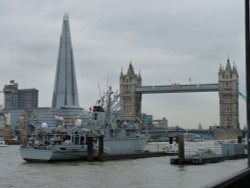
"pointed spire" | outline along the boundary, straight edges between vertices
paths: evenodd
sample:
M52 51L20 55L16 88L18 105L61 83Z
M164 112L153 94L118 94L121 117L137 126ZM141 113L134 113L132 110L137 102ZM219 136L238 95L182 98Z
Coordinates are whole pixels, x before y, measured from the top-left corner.
M235 76L238 76L238 73L235 63L233 63L233 68L232 73L237 75Z
M128 76L131 76L135 74L134 71L134 69L132 65L132 61L130 61L130 63L127 73Z
M121 68L120 78L121 77L123 77L123 68Z
M63 19L64 21L68 21L69 20L69 16L68 13L65 13Z
M219 74L223 74L224 72L224 71L223 67L220 63Z
M57 63L56 76L54 86L54 90L52 103L52 107L55 108L59 108L63 106L79 106L78 97L75 69L74 64L73 51L71 41L70 28L69 21L69 17L67 13L64 14L63 21L62 30L60 38L60 42L58 58Z
M232 69L231 68L230 61L231 60L227 59L227 64L225 70L225 72L231 73Z
M138 78L140 81L142 80L141 75L141 71L139 69Z

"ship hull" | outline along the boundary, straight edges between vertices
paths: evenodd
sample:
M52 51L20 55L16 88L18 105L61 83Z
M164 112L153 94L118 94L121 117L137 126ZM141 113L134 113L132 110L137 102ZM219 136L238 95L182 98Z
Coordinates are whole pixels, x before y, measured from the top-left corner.
M143 137L139 138L127 138L121 139L123 138L115 139L104 139L104 146L108 148L109 148L109 153L112 154L131 154L140 152L144 150L144 147L148 140L148 138L146 137Z
M40 149L30 148L20 148L20 153L23 159L28 162L51 162L62 161L81 160L86 160L87 155L87 151L86 149L72 148L73 147L67 148L63 146L62 147L58 146L58 148L44 149L38 148Z
M87 159L87 148L82 148L82 146L80 145L69 145L66 147L62 145L58 145L54 147L49 149L48 149L21 147L20 149L20 153L23 159L28 162L49 162L70 161L83 160L83 161ZM137 153L144 150L144 147L148 139L145 137L141 138L129 138L120 139L122 138L116 139L105 139L104 142L104 147L109 149L107 153L110 155L115 154L130 154Z

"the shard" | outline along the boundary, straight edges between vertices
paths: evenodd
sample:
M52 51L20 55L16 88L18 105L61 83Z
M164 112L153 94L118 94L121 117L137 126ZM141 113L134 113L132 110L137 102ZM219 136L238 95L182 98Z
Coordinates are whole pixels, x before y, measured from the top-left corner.
M74 63L73 52L71 41L69 18L68 14L65 14L63 20L62 30L60 38L60 42L58 58L57 63L56 75L55 79L53 96L52 103L52 108L60 108L65 106L70 107L74 106L75 107L79 107L78 94L76 78Z

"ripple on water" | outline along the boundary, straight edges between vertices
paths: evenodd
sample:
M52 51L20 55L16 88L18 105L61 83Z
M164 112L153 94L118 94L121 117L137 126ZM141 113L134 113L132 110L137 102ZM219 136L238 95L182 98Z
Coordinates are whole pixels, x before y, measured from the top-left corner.
M161 187L182 188L180 187L190 188L201 187L217 179L238 171L247 167L247 159L230 161L213 164L194 166L178 166L170 165L170 157L165 157L151 158L132 160L113 161L103 162L94 162L90 163L86 162L73 162L51 163L27 163L22 160L19 154L19 146L9 146L4 150L0 149L0 154L1 160L0 165L1 169L0 174L0 187L3 188L52 188L66 188L70 187L93 188L144 188Z

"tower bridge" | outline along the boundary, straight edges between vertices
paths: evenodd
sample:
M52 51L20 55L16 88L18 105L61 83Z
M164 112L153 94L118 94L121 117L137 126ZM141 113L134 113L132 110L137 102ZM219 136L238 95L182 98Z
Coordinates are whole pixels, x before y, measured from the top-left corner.
M197 84L183 85L177 84L165 85L147 86L142 86L136 87L135 92L143 94L147 94L164 93L180 93L199 92L215 92L219 90L219 84L215 83L216 84L213 83L209 84Z
M224 129L239 129L239 112L238 97L239 93L238 86L239 78L237 70L235 66L231 66L229 58L225 68L221 66L218 73L218 83L198 84L188 84L184 85L180 84L164 85L143 86L142 81L141 74L135 74L134 69L131 62L126 75L121 72L120 77L120 88L121 110L121 114L129 116L140 117L141 113L141 107L142 95L145 94L173 93L180 93L203 92L218 92L219 98L219 105L220 127Z

